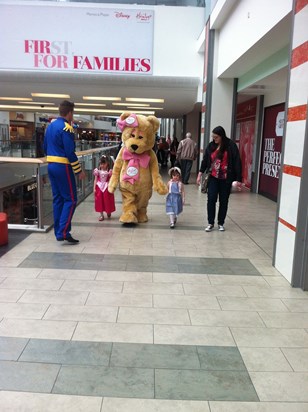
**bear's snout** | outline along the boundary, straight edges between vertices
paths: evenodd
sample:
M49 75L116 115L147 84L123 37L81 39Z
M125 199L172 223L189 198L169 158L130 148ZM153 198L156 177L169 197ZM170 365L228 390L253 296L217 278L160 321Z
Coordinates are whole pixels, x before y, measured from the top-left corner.
M132 144L131 147L133 150L134 151L136 151L138 149L138 145L134 144Z

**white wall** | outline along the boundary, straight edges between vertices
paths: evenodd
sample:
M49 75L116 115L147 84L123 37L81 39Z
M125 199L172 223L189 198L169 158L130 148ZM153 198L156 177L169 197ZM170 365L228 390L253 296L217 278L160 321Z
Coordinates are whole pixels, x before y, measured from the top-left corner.
M277 104L286 102L286 86L285 88L279 89L277 89L271 92L266 94L264 97L264 107L267 107L272 106ZM287 83L287 78L286 81Z
M154 64L154 70L153 74L156 76L180 76L197 77L202 78L203 72L203 64L204 58L203 54L198 53L198 38L204 27L204 12L203 8L195 7L174 7L158 6L154 8L155 12L154 37L154 54L153 58Z
M219 55L218 74L221 74L251 48L282 19L292 10L292 0L245 0L235 2L232 12L224 22L220 30L220 40ZM225 1L225 3L230 3L230 0ZM217 7L219 6L221 2L218 2Z

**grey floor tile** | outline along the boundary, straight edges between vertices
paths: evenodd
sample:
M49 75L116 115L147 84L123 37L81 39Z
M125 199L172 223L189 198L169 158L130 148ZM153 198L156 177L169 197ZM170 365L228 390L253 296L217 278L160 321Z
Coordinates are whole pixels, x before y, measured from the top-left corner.
M195 346L167 345L128 344L114 343L113 345L110 363L111 366L150 368L200 369L200 363L198 357L197 351Z
M54 339L65 339L69 340L72 336L76 327L77 322L63 321L33 320L26 319L4 319L0 324L0 336L15 337L31 338Z
M60 365L15 362L11 361L0 361L0 390L14 390L36 392L45 392L50 393L55 381L60 368Z
M231 328L232 334L238 346L249 347L287 347L291 348L298 347L308 347L308 334L302 329L287 329L265 328Z
M294 370L300 372L300 371L304 372L308 372L308 348L283 348L282 351L284 355Z
M225 400L258 401L258 397L247 372L224 371L186 370L171 370L155 369L155 397L159 399L178 399L201 400Z
M298 372L250 372L251 379L261 401L266 401L279 402L283 401L288 402L308 402L308 373Z
M142 412L146 411L149 412L210 412L210 410L207 402L203 401L168 400L154 399L139 399L111 398L105 397L104 400L102 410L101 412ZM301 411L295 411L298 412L303 412Z
M200 359L201 369L212 371L246 371L246 368L238 348L234 347L226 347L204 346L197 346L197 351Z
M226 402L212 401L208 403L210 404L211 412L308 412L308 403L301 403L279 402Z
M116 307L91 306L79 305L50 305L49 309L48 309L43 318L49 320L62 320L98 322L116 322L118 312L118 308Z
M28 341L28 339L23 338L1 337L0 335L0 360L17 360L24 349Z
M119 312L117 322L120 323L130 323L159 324L167 324L190 325L190 320L188 315L188 311L184 309L174 309L146 308L142 308L124 307L119 309Z
M0 317L12 318L35 319L41 319L48 308L48 304L34 303L0 303Z
M148 294L137 294L129 293L131 294L119 293L110 293L90 292L86 305L114 306L118 307L119 306L145 307L152 307L152 295Z
M13 277L5 279L1 284L1 288L14 289L22 289L43 290L59 290L63 284L63 280L47 279L38 279L12 278Z
M53 389L53 393L64 394L103 396L152 398L154 397L154 370L148 369L126 368L91 367L63 366L60 371Z
M244 347L239 348L245 364L248 371L292 371L290 364L287 360L280 348L260 348L254 347L250 348Z
M63 340L49 340L31 339L27 345L20 358L19 361L26 362L35 362L59 364L92 365L102 365L106 366L108 365L111 352L111 343L80 342Z
M23 290L2 289L0 289L0 302L17 302L18 299L23 295L25 291Z
M49 394L19 392L15 390L11 392L5 391L0 391L0 398L1 412L69 412L86 412L84 411L93 412L101 412L102 397L92 397L72 396Z

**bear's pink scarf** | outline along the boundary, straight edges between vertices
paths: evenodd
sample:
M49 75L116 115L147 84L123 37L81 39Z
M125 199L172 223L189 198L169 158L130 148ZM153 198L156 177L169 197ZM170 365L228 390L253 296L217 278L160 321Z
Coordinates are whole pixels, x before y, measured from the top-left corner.
M129 162L127 167L126 172L123 177L123 181L127 181L132 184L134 184L134 182L138 180L140 175L139 170L140 167L147 168L149 164L150 159L149 155L145 153L139 154L129 152L128 149L125 148L122 155L123 160L128 160Z

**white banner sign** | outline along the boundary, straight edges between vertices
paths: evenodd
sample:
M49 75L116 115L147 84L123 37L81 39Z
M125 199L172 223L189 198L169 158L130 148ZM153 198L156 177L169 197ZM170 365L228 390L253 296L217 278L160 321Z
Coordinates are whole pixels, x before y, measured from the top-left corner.
M149 10L121 9L82 7L22 5L5 5L0 5L1 25L0 58L0 69L43 70L51 71L111 73L124 74L151 74L153 65L153 41L154 11Z

